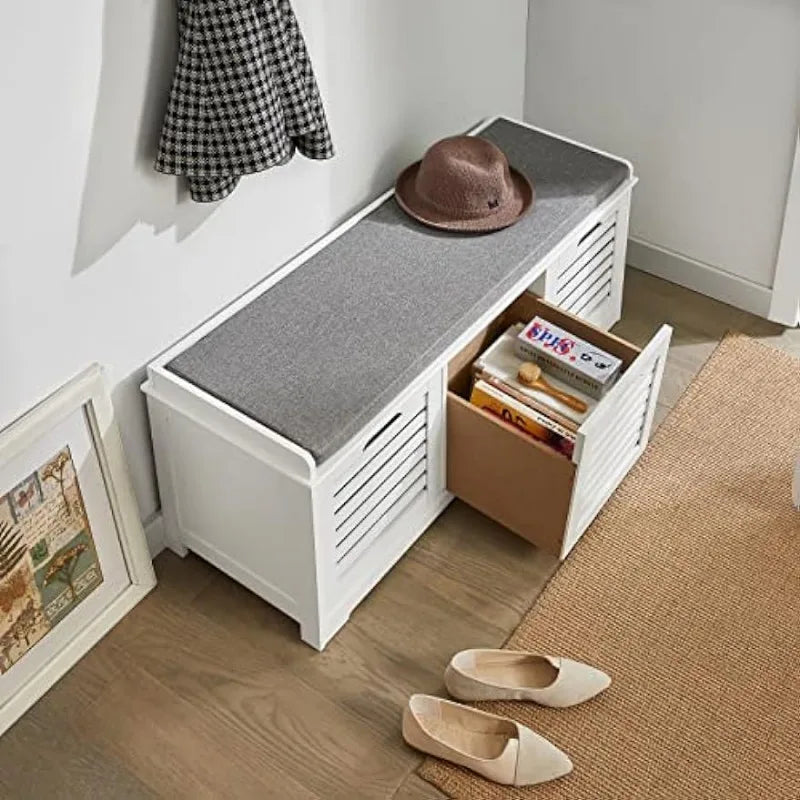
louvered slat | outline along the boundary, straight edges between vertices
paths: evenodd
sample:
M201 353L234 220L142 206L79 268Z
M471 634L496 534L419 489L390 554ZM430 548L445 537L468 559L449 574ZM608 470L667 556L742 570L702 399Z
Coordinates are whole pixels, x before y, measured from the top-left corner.
M565 253L551 289L554 302L563 309L587 319L603 319L607 309L606 303L614 292L614 272L616 257L617 215L612 214L587 232Z
M371 510L336 546L336 565L342 567L349 563L364 551L380 534L426 487L427 475L427 460L423 457L406 472L380 499Z
M613 282L613 277L609 277L607 281L599 287L595 293L586 299L582 305L573 309L573 313L586 319L591 319L595 313L610 296L612 292Z
M562 308L578 315L586 307L599 298L604 298L609 295L612 282L613 258L609 258L607 261L597 267L594 272L587 274L584 280L562 304Z
M571 263L559 272L558 278L560 286L567 286L573 279L583 266L595 259L604 251L613 247L616 227L613 221L609 226L602 230L596 239L591 242L587 247L579 252Z
M581 458L579 481L576 486L572 529L574 533L581 532L594 516L609 494L636 459L645 443L642 438L643 431L659 364L657 360L647 376L647 380L634 383L627 391L613 398L613 414L608 414L607 425L598 436L593 437L591 445Z
M376 483L358 506L354 508L346 518L342 518L336 525L336 532L337 546L350 535L353 530L359 526L388 492L399 482L409 469L420 462L425 456L425 442L397 461L380 482Z
M334 491L334 498L337 508L362 485L375 470L377 465L386 454L385 448L394 441L419 425L419 421L426 419L427 395L421 395L406 413L399 411L390 420L359 452L356 458L351 461L343 471Z
M598 489L614 477L619 467L625 463L627 456L632 455L634 451L641 442L641 423L622 434L618 440L605 452L603 460L607 467L596 469L589 479L582 488L585 496L590 497L595 495ZM636 411L642 423L647 408L646 404Z
M603 452L611 441L618 437L620 425L630 424L636 408L648 399L652 389L648 383L640 386L632 386L629 391L614 397L615 409L616 413L614 423L609 425L594 437L592 451L599 453Z
M395 438L377 458L372 461L369 469L362 472L359 481L353 481L349 484L348 492L339 497L342 501L335 511L335 523L338 530L396 469L415 450L424 445L426 438L424 411L415 420L414 429Z
M367 436L358 458L351 460L338 483L334 484L332 517L333 521L333 553L336 570L344 579L344 572L380 538L381 534L399 514L414 501L427 486L427 467L428 431L427 394L421 394L415 399L409 399L393 414L388 414L388 422L378 428L371 438Z

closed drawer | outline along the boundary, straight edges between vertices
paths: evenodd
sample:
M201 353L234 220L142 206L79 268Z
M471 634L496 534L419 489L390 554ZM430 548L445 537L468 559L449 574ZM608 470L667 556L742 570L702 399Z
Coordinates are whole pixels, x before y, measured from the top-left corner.
M615 211L586 229L568 246L555 269L554 289L549 299L562 309L586 319L592 319L609 299L614 288L614 274L617 239L616 228L617 212Z
M335 573L342 573L357 561L359 557L380 540L382 532L426 491L428 479L428 394L424 389L401 401L395 409L389 411L368 430L328 483L330 494L327 505L330 510L329 525L334 540L330 549Z
M549 302L605 330L609 328L620 318L631 193L627 191L619 197L612 207L599 214L592 215L568 241L555 263L548 267L545 287L535 287Z
M642 350L530 294L524 294L455 357L450 363L447 408L447 488L456 496L538 546L562 558L566 556L646 447L671 334L670 326L663 326L650 343ZM578 429L575 451L571 460L468 402L471 363L486 346L515 322L526 322L538 314L622 359L625 372Z

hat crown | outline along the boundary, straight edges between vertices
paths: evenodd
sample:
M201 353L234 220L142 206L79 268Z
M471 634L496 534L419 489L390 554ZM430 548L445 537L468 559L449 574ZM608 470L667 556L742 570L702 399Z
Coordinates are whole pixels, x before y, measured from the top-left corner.
M496 145L480 137L462 135L444 139L432 145L425 154L421 162L415 183L416 191L426 202L443 212L463 218L478 218L493 214L502 209L514 191L508 162L504 153Z

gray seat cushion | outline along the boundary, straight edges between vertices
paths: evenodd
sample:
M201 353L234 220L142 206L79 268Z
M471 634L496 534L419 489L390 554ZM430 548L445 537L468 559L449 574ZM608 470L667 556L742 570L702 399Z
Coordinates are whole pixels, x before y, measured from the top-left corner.
M392 197L356 225L248 305L168 363L166 368L308 450L318 463L332 456L435 359L576 225L630 176L626 164L505 120L497 120L481 134L503 148L511 163L534 183L537 195L533 211L512 227L484 236L439 233L408 218Z

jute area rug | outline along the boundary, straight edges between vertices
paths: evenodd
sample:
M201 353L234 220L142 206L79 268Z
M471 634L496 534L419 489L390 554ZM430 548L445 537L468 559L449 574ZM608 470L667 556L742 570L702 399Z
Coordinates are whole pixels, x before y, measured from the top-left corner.
M800 513L790 506L792 463L800 451L800 361L746 338L733 335L725 339L656 434L651 446L512 635L506 647L567 655L605 668L614 681L606 694L574 709L550 710L523 703L483 703L479 707L515 718L549 738L573 758L574 773L558 781L523 790L496 786L468 772L429 758L420 774L451 797L478 800L521 798L587 800L797 800L800 796Z

